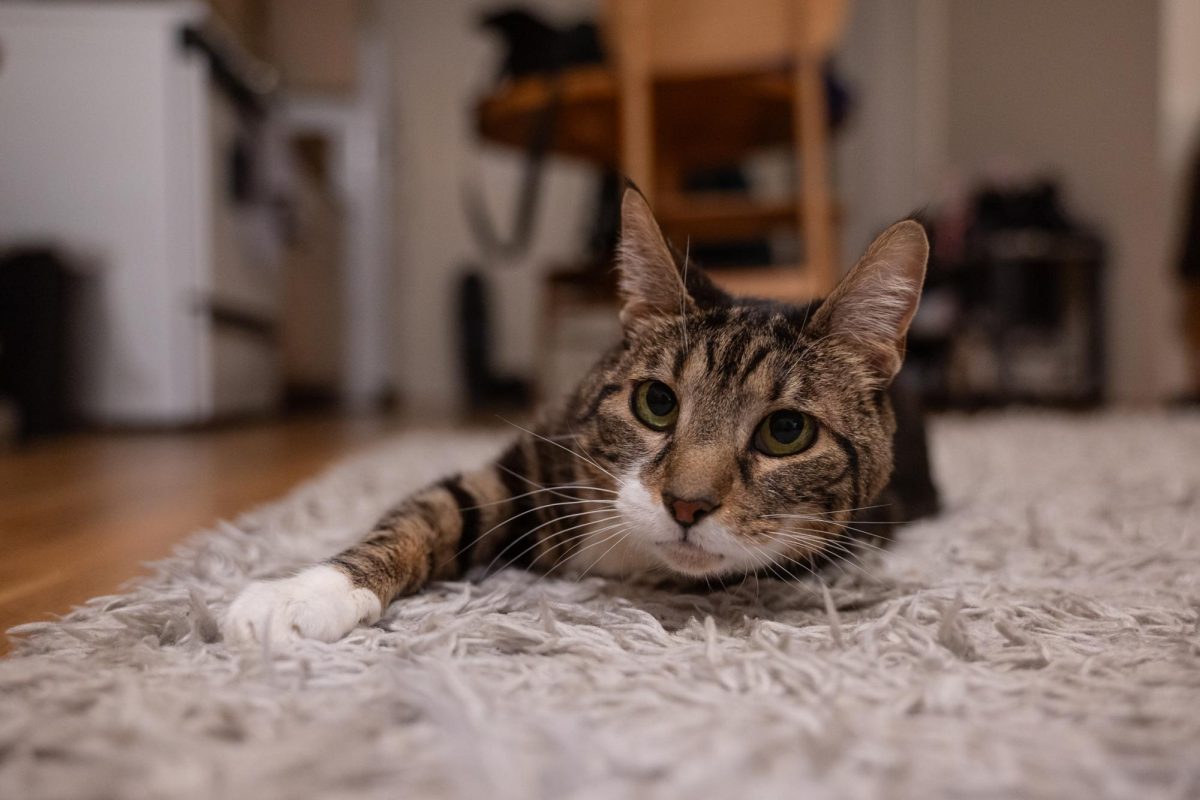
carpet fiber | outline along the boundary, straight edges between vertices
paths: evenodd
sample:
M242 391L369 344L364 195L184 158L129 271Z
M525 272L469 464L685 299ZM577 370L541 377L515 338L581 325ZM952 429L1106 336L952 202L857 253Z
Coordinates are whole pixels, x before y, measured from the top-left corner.
M1014 414L937 421L933 457L947 507L938 519L910 527L894 552L831 579L830 587L748 582L735 592L678 596L594 579L575 582L505 572L477 584L447 583L394 605L379 624L335 644L307 643L293 652L234 654L220 641L215 621L240 585L332 553L362 530L387 503L451 467L479 461L500 445L495 437L426 433L404 436L334 469L283 500L199 536L122 595L96 599L61 622L24 626L16 655L0 663L0 798L340 798L863 797L1200 797L1200 416L1145 414L1086 417Z

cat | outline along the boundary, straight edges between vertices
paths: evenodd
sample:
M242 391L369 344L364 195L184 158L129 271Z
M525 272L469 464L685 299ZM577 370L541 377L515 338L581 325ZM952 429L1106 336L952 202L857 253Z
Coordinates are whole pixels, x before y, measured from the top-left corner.
M918 305L929 247L922 225L906 219L884 231L826 299L803 306L729 296L692 265L679 263L642 195L632 186L623 193L618 266L623 340L602 358L561 407L540 416L492 465L442 480L408 497L385 514L365 539L329 560L286 578L249 584L231 604L223 623L226 641L245 644L307 638L334 642L360 624L373 624L392 601L437 580L460 578L471 568L504 565L621 577L669 576L684 581L726 581L752 575L795 577L851 554L860 534L850 523L884 491L892 471L895 419L888 390L903 360L906 331Z

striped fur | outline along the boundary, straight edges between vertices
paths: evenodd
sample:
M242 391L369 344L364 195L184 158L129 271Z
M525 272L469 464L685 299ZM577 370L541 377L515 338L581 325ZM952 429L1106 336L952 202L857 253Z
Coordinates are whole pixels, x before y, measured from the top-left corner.
M398 503L362 541L329 561L356 590L369 589L383 606L433 580L460 577L471 569L507 566L628 576L660 575L687 580L724 581L752 574L796 576L854 552L855 545L876 535L851 528L855 515L885 489L891 471L894 418L886 390L902 358L902 342L919 295L928 245L917 223L900 223L884 233L826 302L803 307L725 296L694 266L683 270L668 248L642 196L630 190L623 206L622 280L624 336L559 407L544 412L492 465L443 480ZM768 413L793 408L819 421L818 437L807 451L788 457L768 457L752 447L756 429ZM660 380L679 397L679 418L669 430L653 430L635 417L631 398L639 383ZM711 498L717 507L701 522L684 529L664 506L667 498ZM261 604L239 610L236 602L230 614L244 638L263 638L269 634L246 621L265 612ZM307 626L283 615L282 624L305 636Z

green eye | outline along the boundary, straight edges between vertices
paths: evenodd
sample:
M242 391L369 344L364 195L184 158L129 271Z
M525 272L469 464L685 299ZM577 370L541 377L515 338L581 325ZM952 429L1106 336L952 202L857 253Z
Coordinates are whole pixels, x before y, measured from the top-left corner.
M812 418L800 412L788 410L774 412L766 417L759 426L755 439L755 446L762 453L772 456L784 456L796 454L811 446L816 437L817 427Z
M662 382L652 380L643 382L637 386L634 392L632 405L635 416L650 428L663 431L673 425L678 416L678 402L672 390Z

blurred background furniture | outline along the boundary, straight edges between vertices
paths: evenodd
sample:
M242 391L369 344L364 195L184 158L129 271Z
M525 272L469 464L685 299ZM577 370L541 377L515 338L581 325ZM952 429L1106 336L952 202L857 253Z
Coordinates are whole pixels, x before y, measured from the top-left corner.
M828 105L822 71L845 26L845 0L750 0L733 4L719 0L606 0L607 22L617 81L621 170L647 194L668 236L679 246L689 241L699 245L771 234L784 226L799 234L798 263L711 270L713 279L732 292L797 301L823 295L832 286L837 274L836 238L830 171ZM736 192L688 191L689 173L741 164L773 133L792 148L792 191L784 197L764 200ZM763 110L772 97L775 117Z
M669 238L684 255L697 256L719 285L735 293L802 302L823 295L831 288L838 274L836 210L830 172L830 102L826 89L825 66L843 30L847 9L845 0L757 0L736 4L711 0L609 0L603 5L602 29L610 63L508 80L480 102L477 112L478 129L486 139L524 147L542 133L538 126L553 124L548 146L553 152L583 158L630 177L649 198ZM545 280L539 326L538 384L562 386L573 377L552 378L561 320L589 306L613 302L610 261L602 256L580 267L568 266L550 271ZM782 149L791 157L781 192L751 191L739 170L755 155Z
M77 410L70 406L70 383L74 364L70 343L75 332L71 328L76 318L74 312L86 278L59 254L47 248L0 251L0 449L7 440L24 441L65 432L75 427Z
M265 99L247 58L200 35L204 7L188 3L8 3L0 4L0 107L6 109L0 131L0 239L8 243L54 243L90 265L95 273L76 327L83 369L74 383L74 401L88 421L109 424L164 425L191 423L221 415L263 412L274 407L280 398L278 328L280 289L278 254L280 235L263 181Z
M599 171L620 167L617 48L611 23L593 37L610 58L547 76L530 75L493 84L503 52L477 22L514 0L442 0L436 3L397 3L390 0L305 0L302 12L289 0L58 0L47 2L5 1L5 14L22 7L84 19L195 8L207 27L221 21L241 47L279 75L272 120L287 163L301 156L318 167L272 188L270 202L285 220L283 246L275 256L284 286L279 312L283 381L311 397L372 397L394 384L407 408L431 412L468 405L453 334L463 264L476 265L491 287L489 340L496 374L527 380L538 371L540 292L550 267L572 282L589 248L584 228ZM843 255L852 256L888 221L966 192L976 181L1030 173L1055 175L1076 212L1105 239L1109 389L1117 399L1146 401L1182 393L1186 350L1179 329L1176 211L1200 108L1192 60L1200 16L1183 14L1188 3L1153 2L1092 14L1086 0L943 2L855 3L832 61L854 101L849 122L837 130L837 88L826 84L836 160L834 204ZM104 176L105 195L93 203L96 230L139 194L153 192L161 151L148 146L105 173L85 161L109 158L108 141L139 129L150 105L127 111L122 92L171 83L174 68L134 70L128 85L82 76L87 150L62 145L77 132L31 112L51 89L15 91L18 48L0 40L0 140L19 132L44 144L34 163L59 169L50 182L26 185L24 159L6 154L0 165L0 192L11 194L16 211L0 217L0 247L49 245L93 275L116 274L117 249L96 253L80 235L57 241L16 233L12 223L80 176ZM688 168L680 178L686 200L727 199L749 186L752 199L780 208L792 194L792 71L779 64L774 72L731 86L733 74L683 87L685 101L709 82L709 106L740 107L748 161L737 168ZM509 220L530 132L555 94L562 104L545 170L538 236L500 272L475 247L462 202L463 179L474 177L496 220ZM742 265L801 264L801 230L789 212L769 232L712 243L668 220L675 241L699 263L736 273L734 255ZM591 325L610 311L565 299L557 326L559 362L585 361L616 332ZM515 0L561 31L610 19L614 6L599 0ZM651 105L656 137L671 120L675 80L652 74ZM684 128L678 144L688 152L725 136L725 117ZM77 33L62 25L57 41L65 70L109 58L104 49L85 60L74 58ZM144 336L130 365L162 350L180 337ZM145 235L169 217L157 208L135 216ZM660 180L642 178L661 210L670 211ZM123 372L131 396L143 391L141 366ZM109 322L110 331L145 330L136 308L130 321ZM170 137L178 145L211 137L198 127ZM390 194L395 200L367 213L360 198ZM278 380L269 370L238 370L246 381ZM1103 57L1115 41L1129 50L1119 65ZM237 212L230 236L245 239L245 216ZM207 85L219 75L193 51ZM741 47L741 27L728 27L730 47ZM573 284L563 290L589 296L603 290ZM161 35L162 53L176 59L169 36ZM155 108L188 112L187 103L163 103ZM253 339L245 325L227 338ZM99 194L92 179L78 193Z
M931 222L934 246L921 307L910 331L905 372L928 404L937 408L975 408L1016 404L1088 407L1103 402L1106 373L1103 292L1106 256L1102 238L1071 216L1060 199L1059 187L1048 179L1003 186L983 184L974 193L961 220L950 214L935 215Z
M387 306L391 259L391 162L385 136L391 121L391 62L380 35L367 25L361 0L310 0L302 15L280 0L139 0L36 2L18 0L0 5L0 245L53 247L90 274L72 324L74 361L86 367L71 377L69 403L86 421L108 425L155 426L192 424L315 406L370 409L391 395Z

